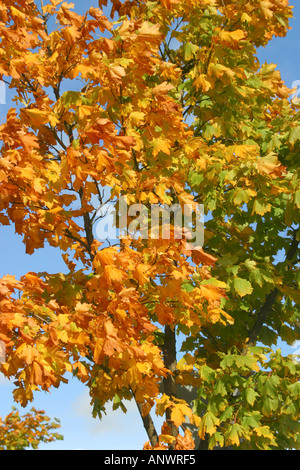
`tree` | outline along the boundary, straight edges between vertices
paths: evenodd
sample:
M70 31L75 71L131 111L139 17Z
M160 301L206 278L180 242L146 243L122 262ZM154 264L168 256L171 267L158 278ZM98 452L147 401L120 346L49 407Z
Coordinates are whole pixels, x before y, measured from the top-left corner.
M27 414L20 416L19 412L14 407L12 411L3 421L0 418L0 450L24 450L31 447L36 450L41 442L49 443L57 439L62 440L63 436L53 431L60 427L59 421L55 419L52 423L49 417L46 416L44 411L37 410L33 407Z
M218 447L241 449L296 449L299 442L299 365L292 356L284 357L276 347L278 338L290 344L299 339L299 166L297 162L300 136L299 109L274 64L259 64L255 51L276 36L285 36L293 12L287 0L249 1L215 0L99 1L99 8L90 7L83 17L72 10L72 4L55 0L46 5L35 1L9 0L0 4L2 42L0 69L3 79L15 93L16 108L10 110L1 128L0 189L0 224L15 224L16 233L22 234L29 255L47 244L60 249L69 273L28 273L18 280L9 275L0 280L0 339L6 344L7 358L0 371L15 379L14 399L24 406L33 399L33 392L60 386L69 371L89 387L94 416L101 416L107 402L113 400L114 408L126 409L126 400L136 400L148 438L145 448L167 449L211 449ZM169 220L170 237L124 236L122 217L115 220L121 235L113 244L97 239L97 226L107 205L119 212L121 199L138 210L127 217L127 225L142 208L204 205L206 217L204 246L192 244L188 230L176 236L175 216ZM178 387L198 390L191 403L178 396ZM161 430L154 428L153 411L166 418ZM139 216L140 232L150 215Z

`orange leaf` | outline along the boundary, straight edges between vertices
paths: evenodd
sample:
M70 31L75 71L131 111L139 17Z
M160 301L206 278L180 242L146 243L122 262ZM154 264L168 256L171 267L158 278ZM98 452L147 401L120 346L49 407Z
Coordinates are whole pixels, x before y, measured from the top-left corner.
M201 263L205 265L214 265L217 260L217 258L209 254L204 252L202 248L199 247L199 248L194 249L192 252L192 256L193 260L196 264L200 264Z
M121 282L123 279L123 274L121 270L115 267L110 265L106 265L104 268L105 277L109 283L112 282Z
M33 364L33 365L30 377L30 383L37 385L42 385L43 382L42 377L43 376L42 371L40 364L35 361Z

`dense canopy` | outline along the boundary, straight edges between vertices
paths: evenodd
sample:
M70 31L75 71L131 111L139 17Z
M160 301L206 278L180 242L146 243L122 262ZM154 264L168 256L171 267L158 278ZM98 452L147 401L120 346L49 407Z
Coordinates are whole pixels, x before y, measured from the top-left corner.
M299 444L299 363L292 357L284 357L276 347L278 338L290 344L299 339L299 224L300 220L299 157L300 129L299 104L290 100L293 90L287 89L275 64L259 63L256 49L288 31L292 8L287 0L223 0L99 1L99 8L87 6L86 15L77 14L75 5L60 1L0 0L0 75L14 93L14 103L0 129L0 225L14 225L29 254L48 245L61 251L66 267L66 273L28 272L19 280L11 275L0 278L0 339L6 345L6 362L0 366L0 371L15 382L14 400L26 406L36 391L58 387L70 371L89 388L95 416L100 416L109 401L125 410L127 400L136 400L148 438L145 449L203 449L228 446L238 449L295 449ZM204 246L192 246L186 233L178 239L172 219L169 238L122 237L115 241L97 239L99 208L108 203L117 210L121 196L129 206L137 203L148 209L153 205L203 205L205 213ZM177 390L191 385L196 392L192 402L184 400ZM161 430L155 428L150 412L166 417Z

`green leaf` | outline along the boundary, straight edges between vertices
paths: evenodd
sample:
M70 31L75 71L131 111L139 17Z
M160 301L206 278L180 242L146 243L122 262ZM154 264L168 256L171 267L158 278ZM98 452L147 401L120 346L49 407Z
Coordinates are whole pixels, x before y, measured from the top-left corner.
M204 178L203 174L193 173L192 173L189 178L189 180L193 187L194 186L198 186L202 183Z
M235 277L233 280L233 286L235 291L242 297L246 295L251 294L253 291L253 289L250 283L250 282L245 279L239 278L240 277Z
M213 435L216 431L219 424L219 420L214 414L209 411L203 416L203 422L205 427L206 433L210 434L208 435Z
M205 139L209 141L210 140L215 136L215 137L219 137L221 133L220 129L216 126L212 124L206 124L204 130L203 135Z
M189 292L193 291L195 287L192 283L188 282L183 282L182 287L182 289L189 293Z
M258 76L254 77L256 76L249 78L246 83L249 86L256 89L264 87L264 83Z
M188 61L193 58L194 54L199 50L199 46L190 43L186 43L183 48L184 58L184 59Z
M234 411L234 407L232 406L228 406L225 410L220 416L220 422L224 422L228 420L231 420L233 416Z
M265 395L272 397L276 396L277 390L277 388L280 383L280 379L278 376L274 375L270 376L272 377L267 378L263 386L262 392L264 396Z
M296 141L300 140L300 126L296 126L298 127L293 127L290 132L289 137L289 142L293 145L294 145Z
M295 400L299 400L300 398L300 382L297 382L288 386L288 389L291 395Z
M64 95L61 96L61 100L63 104L67 107L69 107L72 105L78 104L81 102L80 99L80 92L72 91L68 91L62 94Z
M279 16L281 15L275 14L275 16L278 21L283 27L287 27L287 24L283 18L284 17Z
M214 378L215 373L213 369L212 369L206 365L203 365L200 370L200 374L201 378L209 382L213 378Z
M251 190L247 189L241 189L241 188L236 191L235 191L233 199L234 204L239 205L243 204L244 203L248 203L248 202L256 193Z
M75 149L78 149L80 146L80 141L79 139L75 139L72 143L72 147Z
M264 279L262 274L260 270L261 269L256 268L250 272L250 279L256 283L261 287L262 287L264 283Z
M270 417L272 414L272 413L276 411L279 405L279 401L277 399L268 397L263 400L262 412L266 417Z
M260 215L264 215L266 212L270 212L271 210L271 205L262 199L256 199L254 202L253 207L253 211L258 214Z
M244 262L244 264L249 271L253 271L254 270L256 266L256 262L254 260L248 259Z
M247 355L245 356L237 356L236 359L237 364L242 368L248 369L252 371L253 370L257 370L258 366L257 365L257 359L253 356Z
M224 383L221 378L216 383L214 390L214 392L216 395L219 394L222 396L226 396L227 395L227 391Z
M215 432L210 438L209 441L209 445L208 449L211 450L212 450L216 447L218 447L222 448L224 445L224 439L223 435L219 432Z
M233 423L228 429L225 435L225 442L227 446L235 445L238 446L240 445L240 440L244 435L244 431L241 425L237 423Z
M243 393L248 404L252 406L253 406L254 403L256 399L259 395L253 388L246 388Z
M218 259L218 264L219 262L220 266L230 266L234 265L238 262L239 258L237 255L230 253L226 253L226 254Z
M262 343L266 345L271 346L274 344L276 344L278 338L278 334L274 331L266 326L262 326L259 336Z
M299 208L300 208L300 190L299 190L297 191L296 192L294 198L295 205Z
M254 412L247 414L245 414L241 420L241 423L245 428L250 427L254 429L260 427L261 423L260 424L260 419L262 415L259 412L255 411Z
M123 403L118 394L116 394L113 399L113 410L118 410L116 409L121 408L124 413L128 412L127 411L127 410Z

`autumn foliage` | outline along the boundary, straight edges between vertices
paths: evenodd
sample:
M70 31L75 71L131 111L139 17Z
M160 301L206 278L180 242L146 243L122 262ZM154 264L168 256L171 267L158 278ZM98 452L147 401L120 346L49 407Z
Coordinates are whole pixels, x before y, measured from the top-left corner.
M44 411L37 410L33 407L29 412L20 417L20 413L14 408L10 414L5 417L5 419L0 419L0 450L15 450L38 449L40 443L49 443L54 441L57 439L61 440L63 437L55 431L60 427L59 420L50 421L50 417L46 416Z
M295 449L299 444L299 366L293 357L283 357L276 344L278 338L290 344L299 339L299 242L300 200L298 159L300 138L299 106L289 99L293 91L287 88L274 64L259 64L255 51L276 36L285 36L293 12L287 0L223 0L99 1L99 8L91 7L81 16L74 5L55 0L46 3L30 0L0 1L0 75L14 93L14 104L0 128L0 225L14 224L16 233L22 235L27 254L49 245L60 250L66 265L65 273L29 272L19 279L9 275L0 279L0 340L5 343L7 358L0 371L15 382L14 400L24 406L34 399L34 392L60 386L70 372L89 388L94 417L100 416L109 401L126 411L126 400L136 400L148 438L145 449L209 449L232 446L237 449ZM204 245L193 250L187 239L121 238L111 245L97 239L95 230L99 217L98 207L109 201L117 208L120 195L130 204L203 204L206 216ZM177 391L190 385L196 391L192 401L185 400ZM166 417L161 430L156 430L150 412Z

